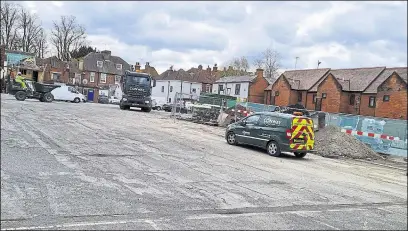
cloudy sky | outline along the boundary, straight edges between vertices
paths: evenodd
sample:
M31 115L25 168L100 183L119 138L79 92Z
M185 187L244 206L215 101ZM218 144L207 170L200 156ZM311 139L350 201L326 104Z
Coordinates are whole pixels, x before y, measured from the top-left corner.
M111 50L114 55L120 56L133 65L137 61L144 63L147 61L158 68L159 72L165 71L170 65L185 69L201 64L205 66L217 63L220 67L233 57L246 56L251 60L268 47L275 49L281 54L281 65L283 69L294 69L295 57L299 57L297 68L316 68L318 60L322 62L320 67L343 68L375 66L407 66L407 2L287 2L283 1L257 2L232 1L226 2L120 2L116 1L106 2L95 1L83 2L47 2L29 1L21 4L39 15L44 27L50 30L53 20L58 20L61 15L74 15L87 29L88 39L94 48Z

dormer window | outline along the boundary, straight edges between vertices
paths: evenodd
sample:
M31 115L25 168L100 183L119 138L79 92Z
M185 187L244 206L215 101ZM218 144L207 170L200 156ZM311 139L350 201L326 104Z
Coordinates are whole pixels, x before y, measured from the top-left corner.
M97 61L97 67L102 68L103 66L103 61Z
M118 70L122 70L122 64L116 64L116 69Z

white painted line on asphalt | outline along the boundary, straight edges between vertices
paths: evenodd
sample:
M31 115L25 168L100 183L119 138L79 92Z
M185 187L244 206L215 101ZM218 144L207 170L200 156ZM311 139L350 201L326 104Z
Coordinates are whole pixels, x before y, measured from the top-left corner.
M0 230L29 230L48 229L62 228L77 227L87 226L108 225L114 225L132 223L147 223L151 225L155 230L159 230L159 229L155 223L151 220L143 219L140 219L136 220L126 220L110 221L92 222L86 223L88 222L80 223L76 223L56 225L42 226L21 227L13 228L3 228Z

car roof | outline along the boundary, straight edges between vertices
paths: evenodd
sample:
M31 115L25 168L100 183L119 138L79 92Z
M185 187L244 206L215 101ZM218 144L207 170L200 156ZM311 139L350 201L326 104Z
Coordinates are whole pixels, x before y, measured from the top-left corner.
M295 117L307 118L303 116L297 116L290 114L275 112L256 112L253 114L251 115L267 115L279 117L289 119L291 119Z

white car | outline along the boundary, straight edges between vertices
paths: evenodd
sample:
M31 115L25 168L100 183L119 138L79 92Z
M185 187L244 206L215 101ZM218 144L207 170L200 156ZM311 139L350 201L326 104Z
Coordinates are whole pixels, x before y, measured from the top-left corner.
M51 91L52 95L54 96L54 100L63 101L68 101L78 103L82 102L86 102L86 100L85 96L77 91L74 87L64 85L66 86L62 86Z
M119 104L120 103L120 99L119 99L115 96L111 96L109 99L109 103L114 104Z

